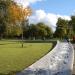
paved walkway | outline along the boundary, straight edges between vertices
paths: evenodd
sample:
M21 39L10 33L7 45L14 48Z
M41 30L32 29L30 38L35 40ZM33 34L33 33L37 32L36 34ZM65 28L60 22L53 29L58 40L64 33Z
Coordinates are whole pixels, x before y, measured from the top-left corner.
M75 75L75 44L73 44L74 48L74 60L73 71L73 75Z
M55 48L50 52L42 58L27 68L21 72L16 75L71 75L72 74L73 64L73 60L74 52L73 48L71 44L66 42L58 42Z

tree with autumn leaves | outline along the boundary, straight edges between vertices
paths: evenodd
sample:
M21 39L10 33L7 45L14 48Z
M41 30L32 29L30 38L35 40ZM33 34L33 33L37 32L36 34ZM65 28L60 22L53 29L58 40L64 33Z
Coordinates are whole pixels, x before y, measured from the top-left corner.
M23 8L20 6L16 4L17 3L11 0L0 0L0 34L1 38L3 36L17 36L21 35L23 31L22 28L23 27L22 24L23 21L26 20L27 16L30 16L32 12L30 8L29 7L25 8Z

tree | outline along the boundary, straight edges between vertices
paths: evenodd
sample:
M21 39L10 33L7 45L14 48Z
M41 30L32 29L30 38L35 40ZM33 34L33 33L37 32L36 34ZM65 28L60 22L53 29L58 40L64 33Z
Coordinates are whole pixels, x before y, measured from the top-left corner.
M16 36L18 34L18 36L21 32L22 36L22 42L23 40L23 26L24 28L23 24L24 26L23 22L27 19L27 17L31 15L32 12L30 7L24 8L23 8L20 6L16 4L17 3L12 0L0 0L0 32L3 36L4 33L10 35L11 34L13 34L13 36L16 32ZM20 24L20 29L19 26L17 24ZM20 30L21 27L22 33ZM18 33L18 31L20 31L19 34ZM18 28L17 29L17 27L18 27ZM8 29L9 28L11 29ZM13 31L13 29L14 29L14 30ZM7 32L8 33L6 33L6 32ZM22 45L23 47L23 44Z
M29 37L29 28L30 28L29 24L29 20L27 19L22 22L23 28L22 27L23 33L24 38L28 39Z
M23 27L23 36L21 36L27 39L30 38L31 39L35 39L33 40L38 39L43 39L47 38L47 39L51 37L52 33L52 32L51 28L47 25L45 25L45 24L41 22L36 24L30 24L30 26L28 20L22 22L23 24L22 23Z
M43 39L47 38L45 37L50 37L52 33L50 26L49 28L47 24L46 26L45 24L41 22L37 24L38 29L38 33L39 37L41 37Z
M71 16L71 20L69 22L69 26L71 30L71 34L75 34L75 16Z
M55 38L56 37L62 38L68 34L68 20L62 19L63 18L58 18L58 20L56 24L57 25L56 30L54 34Z
M31 7L26 7L28 8L23 9L21 13L22 15L21 20L23 21L21 23L22 27L21 25L22 31L22 48L23 46L23 35L24 29L23 31L25 24L26 26L26 23L27 17L31 15L32 13L31 9L29 8Z
M29 33L31 38L35 40L38 36L38 30L37 25L33 24L30 25Z
M3 37L4 31L5 33L5 28L6 28L5 24L3 20L0 20L0 39L4 38Z
M51 28L47 26L46 28L47 34L46 38L48 38L48 39L53 37L53 33Z
M13 0L0 0L0 20L2 21L0 22L1 27L3 26L3 28L4 28L4 26L7 27L4 29L4 31L2 31L3 33L2 34L5 32L7 35L8 33L10 33L10 31L11 31L11 34L13 30L8 30L8 28L10 27L10 29L14 29L14 30L19 29L19 27L18 24L20 24L20 27L22 28L22 22L23 22L23 20L25 20L27 18L27 16L29 16L31 14L31 9L28 7L27 8L22 8L22 7L16 4L16 2L13 1ZM18 28L16 28L16 26L18 26ZM16 29L14 29L15 27ZM6 32L8 32L7 34ZM1 29L2 29L2 28ZM17 31L18 31L18 30ZM21 34L22 34L22 33Z
M30 7L27 7L27 8L23 8L19 6L17 4L11 4L10 7L8 8L9 13L8 14L9 14L9 21L10 21L10 23L13 23L13 27L15 31L16 29L19 29L16 31L16 35L18 33L17 31L19 31L20 34L19 35L22 34L22 41L23 41L24 24L25 25L25 22L28 16L30 16L32 12L31 12L31 8ZM17 27L15 26L14 25L16 25L16 24L20 24L20 26L17 25ZM12 18L10 19L10 18ZM17 28L15 29L15 28ZM18 27L18 28L17 27ZM20 28L19 28L20 27ZM21 30L21 31L20 31Z
M2 38L3 35L5 31L5 27L7 26L5 26L6 22L6 10L7 6L5 2L2 1L4 0L0 0L0 37Z
M10 33L12 33L12 31L13 31L14 27L18 22L21 21L20 16L19 15L22 13L20 12L21 11L21 8L14 2L10 0L2 0L0 1L0 27L2 30L1 34L6 35L7 34L10 35ZM8 29L9 27L10 29ZM12 36L13 34L11 34ZM7 33L6 32L7 32ZM5 34L4 34L5 33ZM9 33L9 34L8 33Z

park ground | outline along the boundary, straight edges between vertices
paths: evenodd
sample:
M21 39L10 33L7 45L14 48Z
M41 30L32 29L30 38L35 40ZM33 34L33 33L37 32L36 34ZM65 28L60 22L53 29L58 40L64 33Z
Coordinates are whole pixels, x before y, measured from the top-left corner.
M43 42L39 43L40 42L36 43L38 42L30 43L32 42L28 43L30 42L24 42L24 46L22 49L21 45L21 41L17 40L18 41L14 40L1 40L0 43L0 75L13 75L14 71L15 72L21 71L30 65L35 62L46 54L52 49L53 45L53 43L49 42L47 42L43 43L45 42L41 43Z

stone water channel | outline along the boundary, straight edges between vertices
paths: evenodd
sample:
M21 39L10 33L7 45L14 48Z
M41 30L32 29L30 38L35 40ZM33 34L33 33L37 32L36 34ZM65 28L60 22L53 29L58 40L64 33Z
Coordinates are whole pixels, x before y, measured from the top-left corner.
M16 74L17 75L72 75L73 66L74 58L74 49L71 43L65 42L59 42L58 40L57 44L53 50L39 60L37 61L33 64L27 68L25 69L21 72Z
M74 62L73 67L73 71L72 75L75 75L75 44L73 44L74 50Z

